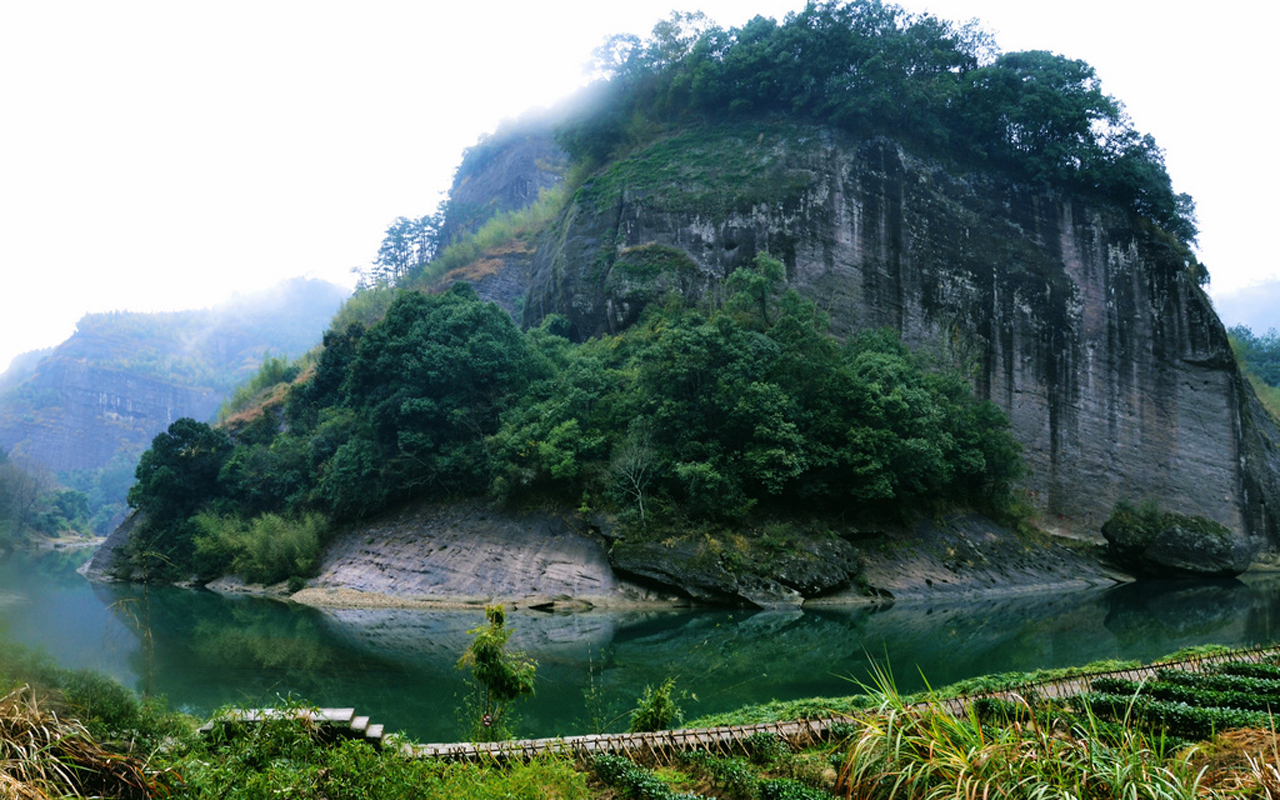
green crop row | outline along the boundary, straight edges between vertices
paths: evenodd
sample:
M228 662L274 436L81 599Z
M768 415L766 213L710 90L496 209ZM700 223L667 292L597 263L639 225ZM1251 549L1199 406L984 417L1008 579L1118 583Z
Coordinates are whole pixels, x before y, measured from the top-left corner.
M1140 695L1092 692L1076 697L1076 703L1083 709L1103 720L1120 721L1124 720L1140 722L1156 729L1162 729L1179 736L1194 739L1208 739L1218 732L1235 728L1255 727L1267 724L1270 715L1262 712L1229 708L1195 707L1183 702L1160 700Z
M1165 668L1156 671L1157 681L1195 688L1222 691L1235 691L1280 696L1280 680L1276 680L1221 673L1192 673L1181 670Z
M1151 698L1155 700L1187 704L1193 707L1235 709L1268 712L1274 709L1280 710L1280 687L1271 686L1268 691L1253 691L1238 689L1216 689L1195 682L1200 676L1190 673L1182 673L1170 681L1162 680L1142 682L1106 677L1092 680L1092 688L1095 692L1131 697Z
M1280 667L1272 664L1244 662L1230 662L1212 666L1211 669L1213 673L1233 675L1272 680L1280 680Z

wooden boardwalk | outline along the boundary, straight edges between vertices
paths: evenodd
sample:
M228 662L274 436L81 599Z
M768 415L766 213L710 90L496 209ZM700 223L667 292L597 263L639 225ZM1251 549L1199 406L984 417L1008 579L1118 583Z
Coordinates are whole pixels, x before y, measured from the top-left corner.
M482 743L397 744L402 753L409 757L480 762L499 762L530 759L547 754L569 755L582 760L598 754L624 755L638 761L665 763L681 752L700 750L724 756L751 755L751 738L762 734L775 736L797 748L832 739L840 728L858 722L856 716L832 716L827 718L700 729L683 729L654 732L589 735ZM1211 665L1228 661L1259 661L1280 653L1280 646L1221 654L1065 679L1033 683L1006 691L923 702L909 707L920 710L940 708L958 716L968 713L970 702L983 696L1017 701L1021 699L1066 699L1090 690L1092 680L1103 676L1143 681L1153 678L1158 669L1169 668L1199 673ZM275 709L234 710L205 724L200 730L207 733L220 718L247 725L289 712L334 730L338 735L363 738L379 746L388 745L382 725L370 724L368 718L355 716L354 709L317 709L288 712Z

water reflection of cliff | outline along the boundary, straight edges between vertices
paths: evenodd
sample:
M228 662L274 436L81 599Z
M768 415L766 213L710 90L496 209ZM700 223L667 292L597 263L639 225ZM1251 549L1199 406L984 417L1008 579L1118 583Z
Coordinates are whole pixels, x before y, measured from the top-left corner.
M589 730L589 718L622 719L645 687L675 675L678 687L696 696L685 701L686 712L695 716L767 700L856 693L873 660L889 664L901 688L908 691L985 673L1070 665L1117 656L1149 660L1186 645L1205 642L1248 643L1272 640L1280 583L1264 584L1128 585L1109 590L895 605L886 609L837 607L791 612L709 611L645 611L551 614L520 610L509 615L514 645L538 660L538 695L524 707L524 732L549 735ZM156 691L198 711L229 703L269 704L289 692L321 705L352 706L418 738L448 739L459 729L452 713L465 686L457 662L483 612L396 609L323 611L253 598L226 598L203 592L153 589L148 597L151 646L135 654L140 675L145 668ZM118 609L121 594L137 603L139 589L101 589ZM136 617L125 623L142 636L142 625Z

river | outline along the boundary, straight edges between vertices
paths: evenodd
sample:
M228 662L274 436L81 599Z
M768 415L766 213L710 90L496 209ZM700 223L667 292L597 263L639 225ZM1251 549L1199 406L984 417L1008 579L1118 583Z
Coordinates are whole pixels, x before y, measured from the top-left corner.
M625 729L627 713L643 690L673 676L687 717L723 711L748 703L856 693L875 662L888 665L900 690L910 691L987 673L1074 665L1106 658L1153 659L1185 646L1209 643L1244 645L1271 643L1280 637L1280 577L1265 576L1238 581L1135 584L1071 592L1054 591L1013 597L897 603L888 608L842 607L789 612L729 610L596 612L571 614L512 611L513 645L538 660L536 696L520 705L519 735L548 736ZM223 705L270 706L287 696L321 706L350 707L419 742L452 741L462 730L456 712L467 685L456 665L475 627L483 623L482 611L396 610L323 610L255 597L225 597L207 591L90 584L73 572L75 557L55 554L38 559L11 557L0 563L0 638L43 650L63 666L97 669L141 693L164 695L173 707L204 717Z

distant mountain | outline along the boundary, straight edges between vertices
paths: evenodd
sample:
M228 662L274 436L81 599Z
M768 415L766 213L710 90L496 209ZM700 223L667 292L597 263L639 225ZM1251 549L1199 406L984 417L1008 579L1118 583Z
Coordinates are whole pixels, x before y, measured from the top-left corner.
M109 312L84 316L71 337L53 349L20 356L0 379L0 448L59 473L101 469L119 455L133 460L173 421L185 415L206 421L214 415L227 393L258 370L265 354L295 358L313 347L349 292L342 287L322 281L298 278L264 291L238 297L213 308L166 313Z
M1242 324L1250 328L1255 334L1264 335L1271 329L1280 329L1280 279L1213 296L1213 303L1224 324L1229 327Z

